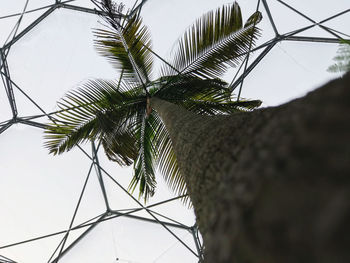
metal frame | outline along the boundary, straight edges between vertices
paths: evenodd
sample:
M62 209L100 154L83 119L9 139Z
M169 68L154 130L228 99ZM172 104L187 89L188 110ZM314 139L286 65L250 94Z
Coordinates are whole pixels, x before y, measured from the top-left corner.
M0 255L0 263L18 263L4 256Z
M162 214L155 212L151 208L166 204L182 197L177 197L148 206L144 206L136 199L124 188L100 165L98 157L99 145L92 144L92 155L80 148L82 152L91 162L90 168L83 185L73 216L67 229L53 233L1 246L0 251L5 248L12 247L31 242L59 235L63 235L62 239L48 260L48 263L58 263L60 259L72 249L82 239L100 223L120 217L125 217L159 225L166 229L171 235L202 262L204 249L197 226L188 226L174 220ZM284 1L280 0L257 0L257 10L263 9L266 13L275 35L272 39L254 48L252 48L246 53L240 68L239 68L230 85L232 92L240 85L238 99L239 99L244 82L244 80L274 47L278 43L282 41L298 41L335 44L349 35L343 33L323 25L326 22L350 12L350 8L318 22L307 16ZM100 10L77 6L71 4L76 0L52 0L53 4L30 10L25 9L22 13L10 14L6 16L0 17L0 20L6 18L19 16L20 17L16 26L19 27L23 15L43 10L47 10L42 14L18 34L16 30L9 41L0 48L0 73L3 85L5 89L12 115L12 118L8 120L0 120L0 134L8 130L13 124L18 123L36 127L41 129L45 128L45 124L40 122L40 118L47 117L54 121L51 116L55 112L47 113L22 89L11 78L7 60L10 48L18 41L57 9L62 8L95 15L100 15L104 13ZM97 176L104 199L106 212L80 224L75 224L75 219L89 179L91 174L92 168L95 168ZM280 34L268 4L271 1L276 1L286 8L291 10L309 21L311 25L288 33ZM110 206L104 180L108 178L113 181L117 187L130 196L139 207L123 210L113 210ZM20 116L20 111L17 107L14 93L14 89L18 90L32 103L36 106L41 113L40 115L26 116ZM189 231L193 237L196 251L193 250L171 230L177 228ZM297 36L297 34L317 26L333 36L328 38L322 37ZM70 233L79 229L85 229L85 231L69 245L66 244ZM143 6L147 0L137 0L131 13L140 13ZM0 263L16 263L15 261L0 255ZM252 61L249 61L251 52L257 51L262 50L260 54ZM138 216L133 214L142 210L147 212L150 218ZM158 59L163 60L160 56L152 51ZM126 16L122 14L114 14L117 16Z

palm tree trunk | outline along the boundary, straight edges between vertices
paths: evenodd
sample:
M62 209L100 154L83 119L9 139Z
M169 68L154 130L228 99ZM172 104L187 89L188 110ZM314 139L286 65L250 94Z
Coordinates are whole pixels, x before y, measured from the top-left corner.
M343 78L332 82L302 98L278 107L258 110L253 112L211 117L195 115L176 105L155 98L151 98L151 104L161 117L169 132L181 172L185 178L196 215L199 228L203 236L205 248L205 262L267 262L272 263L287 262L350 262L348 247L350 240L350 183L350 117L350 74Z

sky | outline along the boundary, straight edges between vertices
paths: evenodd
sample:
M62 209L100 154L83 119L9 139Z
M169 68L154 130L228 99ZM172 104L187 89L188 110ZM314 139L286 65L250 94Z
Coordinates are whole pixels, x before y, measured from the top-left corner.
M61 156L51 156L43 146L43 133L41 129L16 123L0 135L0 254L21 263L47 262L62 238L63 234L8 248L1 248L6 245L67 229L92 162L81 150L77 149ZM57 109L56 102L68 91L88 79L95 78L117 79L117 75L111 65L94 50L92 29L101 27L101 19L94 15L58 8L11 47L8 57L8 62L12 80L19 88L13 87L20 117L41 114L41 112L23 93L27 94L47 113ZM285 41L277 44L243 81L242 98L263 100L263 107L275 106L301 96L339 75L327 72L328 66L332 64L338 48L338 44ZM197 262L196 256L160 225L128 218L120 217L100 224L62 258L59 262ZM183 32L202 14L230 2L218 0L148 0L141 12L144 22L149 27L153 41L153 50L165 59L170 58L172 48ZM75 222L79 224L106 211L96 171L93 167ZM285 1L317 22L350 8L348 0L336 0L331 3L324 0L287 0ZM267 0L278 32L282 34L310 25L310 21L293 12L276 0ZM116 210L129 209L141 206L116 185L107 174L102 173L111 207ZM153 210L188 226L193 226L195 221L193 211L177 200L158 207ZM108 174L126 188L132 175L132 168L121 168L104 157L103 151L99 151L99 161ZM2 0L0 4L0 17L22 12L26 1ZM323 24L349 36L350 12ZM262 30L262 35L257 44L262 44L274 38L274 32L265 10L261 3L263 19L259 26ZM0 48L4 44L19 16L0 19ZM158 174L158 190L148 205L175 197ZM0 82L0 123L9 120L12 115L2 82ZM197 251L190 231L177 228L170 228L191 250ZM257 0L240 0L244 21L256 10ZM313 28L298 35L317 37L334 37L320 28ZM43 13L44 9L24 16L18 33ZM51 4L54 0L29 0L27 11ZM94 7L89 0L77 0L69 3L76 6ZM69 237L67 245L81 234L83 230L76 230ZM225 75L226 82L231 82L235 73L234 68ZM86 144L81 148L91 155L91 144ZM261 49L250 56L249 64L261 53ZM134 214L151 218L144 210ZM124 5L131 7L135 1L126 0ZM44 123L46 119L41 117L40 122ZM164 222L170 220L160 217Z

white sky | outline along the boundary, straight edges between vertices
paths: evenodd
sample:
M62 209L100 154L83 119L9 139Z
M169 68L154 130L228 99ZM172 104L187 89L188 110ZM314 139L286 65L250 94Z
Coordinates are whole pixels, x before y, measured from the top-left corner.
M49 156L43 146L42 131L34 127L15 125L0 135L0 246L66 229L68 226L91 162L78 149L58 157ZM9 54L8 60L11 76L15 83L48 112L56 109L55 102L67 91L88 78L116 78L115 70L102 58L98 56L92 46L93 37L91 29L99 26L99 19L94 15L60 9L55 11L13 46ZM335 44L292 42L278 43L245 80L241 97L263 100L265 106L274 106L302 95L337 76L326 71L339 47ZM63 258L60 262L115 262L116 257L120 258L119 262L196 262L196 258L172 236L160 226L149 223L120 218L99 226ZM205 12L231 2L218 0L148 0L143 9L142 15L152 34L154 51L168 59L173 44L185 29L198 17ZM0 254L22 263L46 262L63 235L0 250ZM348 0L336 0L331 3L324 0L285 0L317 22L350 7ZM81 222L106 211L94 169L76 220ZM277 28L281 34L309 25L308 21L287 9L275 0L268 0ZM193 212L177 201L154 209L187 225L194 225ZM113 209L136 208L137 204L129 198L107 178L106 189ZM101 165L123 185L127 186L132 174L131 168L119 168L116 164L108 162L100 151ZM15 88L15 93L19 116L26 116L42 113ZM0 17L22 11L26 0L0 0ZM11 112L3 86L0 81L0 123L11 118ZM326 23L326 25L349 35L350 13ZM1 47L19 17L0 19L0 45ZM149 205L174 196L159 177L159 189ZM274 36L265 11L261 5L264 18L260 25L264 33L258 43L263 43ZM257 1L240 0L244 20L255 11ZM323 30L318 28L303 32L302 36L333 37ZM191 233L174 229L179 236L184 238L189 247L195 250ZM49 4L54 0L29 0L28 10ZM43 12L39 11L25 16L20 31ZM92 7L88 0L78 0L70 4ZM235 72L231 71L225 78L230 82ZM84 149L91 154L91 147L85 144ZM138 215L149 216L144 211ZM81 232L75 232L74 237ZM129 0L125 4L134 2Z

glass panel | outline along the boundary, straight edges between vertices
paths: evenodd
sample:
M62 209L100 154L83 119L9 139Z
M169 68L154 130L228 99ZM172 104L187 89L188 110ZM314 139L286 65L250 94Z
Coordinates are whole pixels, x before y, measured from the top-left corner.
M327 1L310 0L306 1L300 0L284 0L284 3L285 2L292 6L299 11L308 16L314 20L318 22L331 16L348 9L349 7L349 1L347 0L335 0L331 2Z
M47 150L43 148L43 134L41 129L18 124L13 126L0 136L0 143L1 147L0 180L1 189L0 194L0 203L2 214L6 214L0 226L1 245L12 243L55 232L64 230L68 227L81 191L90 163L80 150L74 150L64 155L54 157L48 154ZM82 211L78 215L78 220L84 220L88 217L94 216L101 211L97 192L92 191L93 197L87 198L89 213ZM92 193L88 190L87 194Z
M4 18L0 19L0 32L1 30L0 39L0 45L3 46L4 44L9 42L12 38L11 38L14 27L18 20L18 18L16 17L11 17L7 18Z
M44 14L50 9L46 7L44 7L32 12L25 13L21 21L18 31L16 35L18 35L23 31L27 29L27 27L28 27L43 15L43 17L45 16ZM43 18L45 19L39 23L42 23L47 18ZM21 17L17 17L18 20ZM30 10L29 7L28 10Z
M274 106L288 101L294 98L299 97L316 88L333 78L335 78L340 75L326 72L329 65L333 64L332 60L339 45L335 44L292 42L282 42L273 48L270 52L258 65L244 82L242 96L246 98L261 99L265 106Z
M57 235L22 244L19 244L12 247L6 248L0 250L0 254L16 262L47 262L51 256L57 245L63 237L63 233L59 235ZM25 227L24 229L19 225L15 226L18 227L24 231L26 231ZM2 257L0 255L0 262L9 262L7 261L1 261ZM0 246L4 244L2 243Z
M267 5L269 10L270 10L272 18L274 22L279 33L282 34L296 30L301 28L306 27L312 24L312 22L301 16L278 1L276 0L270 0L272 1L267 1ZM267 15L264 19L268 19ZM266 10L265 5L264 8Z
M109 175L119 184L125 189L127 189L133 175L132 167L119 167L118 164L110 161L105 157L103 149L100 149L99 154L99 161L103 169L102 173L108 197L109 203L112 209L120 211L122 213L129 212L129 210L125 210L123 209L137 208L141 208L140 204L145 206L152 205L168 200L176 196L171 192L160 174L157 174L157 187L155 195L151 198L147 204L145 204L143 199L139 199L138 189L136 189L132 196L141 203L139 204L134 200L119 186L108 176ZM183 223L190 226L194 225L194 218L193 211L189 209L182 203L178 200L167 202L159 206L153 207L151 209ZM148 218L153 218L150 214L143 210L131 214ZM164 221L171 222L167 218L158 217ZM108 174L108 175L104 172L105 170Z
M27 0L15 1L4 0L2 3L2 7L0 11L0 28L2 33L0 39L0 43L4 43L7 38L12 30L19 20L23 13L23 16L19 27L17 30L17 36L25 28L46 11L48 7L54 3L54 1L48 0L30 0L27 4ZM12 33L10 40L13 36Z
M322 28L315 26L317 27L313 27L297 34L294 35L297 36L321 38L331 38L336 39L337 37L330 32Z
M348 25L350 24L350 9L348 12L331 20L330 20L323 24L324 25L332 29L336 30L335 34L336 33L345 38L349 39L350 37L350 29Z
M38 104L47 112L54 111L56 103L67 91L77 86L77 84L89 78L115 78L115 72L106 60L98 55L93 46L93 38L92 29L98 27L97 17L92 15L59 8L26 35L13 46L9 58L9 64L12 78L20 88L24 91ZM18 106L21 110L22 114L26 115L39 114L38 110L27 103L28 100L23 98L19 102Z
M46 7L50 6L51 5L55 4L56 1L54 0L29 0L27 8L27 12L28 11L35 9Z
M347 0L337 0L330 3L326 1L316 1L318 0L304 1L300 0L296 1L286 0L282 1L276 0L271 0L267 2L278 29L281 33L285 33L291 31L307 26L313 23L312 21L319 22L347 9L348 9L349 5ZM300 13L295 12L292 8L298 11Z
M198 260L185 246L180 243L166 230L156 224L125 218L118 218L100 224L88 233L85 238L79 241L61 260L62 263L79 262L112 262L178 262L198 262ZM175 234L191 249L196 253L196 250L193 239L192 234L186 230L171 228L171 231Z
M91 0L74 0L76 1L68 2L66 3L70 5L85 7L88 8L96 8L96 7L92 2Z
M20 0L16 1L8 0L2 0L2 7L0 11L0 16L5 16L13 14L22 12L26 2L26 0Z

